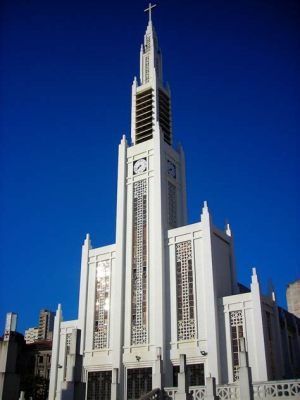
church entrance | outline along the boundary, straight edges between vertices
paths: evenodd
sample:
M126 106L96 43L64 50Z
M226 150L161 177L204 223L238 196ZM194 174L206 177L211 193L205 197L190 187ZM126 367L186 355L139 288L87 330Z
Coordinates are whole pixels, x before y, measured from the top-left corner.
M152 368L140 368L136 369L127 369L127 400L137 400L143 395L147 393L152 390Z
M97 371L95 372L89 372L88 375L87 396L87 400L111 400L111 393L112 371Z

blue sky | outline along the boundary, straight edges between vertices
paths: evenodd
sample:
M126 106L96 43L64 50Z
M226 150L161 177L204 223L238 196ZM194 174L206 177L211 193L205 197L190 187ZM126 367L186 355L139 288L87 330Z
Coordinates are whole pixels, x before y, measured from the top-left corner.
M6 1L2 2L1 85L1 220L0 333L4 327L4 315L10 310L18 313L18 331L37 324L39 308L55 309L61 301L65 319L74 319L77 315L81 248L86 232L90 233L94 247L114 243L115 226L117 165L117 147L123 133L130 137L130 96L133 77L138 74L140 46L148 19L143 10L147 4L140 1L123 2L79 1ZM171 85L174 140L183 144L186 155L189 222L198 222L203 201L207 199L214 223L222 229L226 218L230 221L235 239L238 280L249 286L252 265L256 267L264 292L271 277L279 304L285 307L285 288L288 283L300 277L299 234L299 43L299 2L295 0L176 1L163 0L155 10L153 18L163 56L164 79Z

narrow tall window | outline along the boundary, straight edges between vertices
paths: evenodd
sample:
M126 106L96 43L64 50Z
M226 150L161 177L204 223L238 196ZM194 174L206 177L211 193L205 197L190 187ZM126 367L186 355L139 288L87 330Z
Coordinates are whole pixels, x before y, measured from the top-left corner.
M192 255L192 245L190 240L176 244L176 271L177 293L177 333L178 341L193 339L195 338L195 327L194 304L193 274Z
M95 308L94 331L94 348L98 349L107 348L108 346L108 329L109 323L110 289L110 260L106 260L98 262L96 269L96 285Z
M134 183L133 188L133 242L132 277L132 290L131 313L131 342L133 345L138 344L147 344L147 183L146 179L143 179Z
M288 345L290 357L291 362L292 366L294 363L294 359L293 346L293 342L292 337L289 333L288 336Z
M268 346L270 361L271 378L274 379L275 379L275 365L273 347L273 343L272 324L272 319L270 312L266 311L267 330Z
M174 229L177 225L177 210L176 191L176 186L174 185L170 182L168 182L168 204L169 202L168 209L168 219L169 227Z
M243 317L242 310L240 310L231 312L230 313L231 337L232 351L233 375L233 381L238 381L239 379L239 356L240 346L239 339L243 337Z
M128 369L127 374L127 400L139 400L142 396L151 391L152 387L152 368L140 368L136 369Z
M88 372L87 393L87 400L111 400L111 392L112 372L110 371L98 371L94 372Z

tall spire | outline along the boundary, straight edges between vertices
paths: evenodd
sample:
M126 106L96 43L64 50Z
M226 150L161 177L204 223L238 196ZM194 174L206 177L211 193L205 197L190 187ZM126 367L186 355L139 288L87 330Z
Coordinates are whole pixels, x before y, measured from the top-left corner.
M144 41L141 46L140 55L140 80L134 79L132 87L132 122L131 135L133 144L137 144L151 139L154 135L162 133L165 142L171 145L172 141L171 122L171 109L170 92L168 88L163 86L162 61L161 52L158 45L157 36L152 21L152 9L157 6L150 3L144 11L149 13L148 23L144 37Z
M155 84L155 80L162 84L162 65L161 52L158 46L158 42L157 37L152 21L152 16L151 10L157 5L152 5L149 2L149 7L143 11L149 11L149 19L146 31L144 37L144 43L141 48L140 61L140 80L142 85L149 83Z

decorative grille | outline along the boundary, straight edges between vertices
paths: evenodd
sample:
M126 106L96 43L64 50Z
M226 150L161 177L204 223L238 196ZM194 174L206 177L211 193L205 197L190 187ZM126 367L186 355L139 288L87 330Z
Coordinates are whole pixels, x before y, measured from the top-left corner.
M203 400L207 398L207 390L205 386L190 386L189 389L189 394L190 394L188 398L192 400ZM178 388L176 387L165 387L164 390L167 399L170 400L175 400L176 393L178 392ZM224 400L226 399L224 398L225 399L221 398Z
M195 386L189 388L189 392L192 397L193 400L202 400L207 399L207 391L205 386Z
M145 83L148 83L149 81L149 57L150 56L146 55L145 60Z
M168 182L168 199L169 207L168 211L169 227L174 228L177 226L177 210L176 191L176 187L170 182Z
M150 51L151 45L151 39L149 35L147 35L146 40L146 44L145 49L147 52Z
M145 82L143 83L148 83L149 81L150 74L149 73L149 55L147 54L145 57ZM149 35L146 36L145 52L148 53L149 53L151 48L151 40Z
M220 400L240 400L240 389L239 385L218 385L216 389L217 398Z
M176 269L177 291L177 331L178 341L193 339L195 338L195 328L194 305L193 275L192 254L192 245L190 240L176 244Z
M134 183L133 188L133 248L132 271L132 284L131 319L132 324L131 333L131 342L133 345L138 344L143 344L147 343L147 183L146 179L143 179Z
M108 347L108 337L109 315L110 288L110 260L106 260L98 262L96 269L96 289L95 308L94 331L94 348L99 348L99 349Z
M233 372L233 381L238 381L239 379L239 354L240 348L239 339L243 337L243 315L242 310L240 310L236 311L230 312L231 338L232 350Z
M253 383L253 394L254 400L278 398L285 399L290 399L295 398L295 400L300 398L300 380L286 380L284 381L273 381L258 383Z

